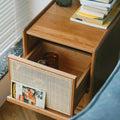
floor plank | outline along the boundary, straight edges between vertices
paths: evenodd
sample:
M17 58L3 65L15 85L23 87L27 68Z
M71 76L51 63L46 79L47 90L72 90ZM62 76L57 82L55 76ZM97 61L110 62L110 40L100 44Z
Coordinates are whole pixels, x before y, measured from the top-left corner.
M50 118L39 113L37 113L33 111L17 105L9 102L7 100L0 109L0 120L55 120L51 118ZM86 107L89 101L88 96L88 94L85 94L83 98L81 100L75 111L75 114L79 113L82 109Z
M30 110L14 104L6 101L0 109L0 120L54 120L51 118L47 117L43 115Z

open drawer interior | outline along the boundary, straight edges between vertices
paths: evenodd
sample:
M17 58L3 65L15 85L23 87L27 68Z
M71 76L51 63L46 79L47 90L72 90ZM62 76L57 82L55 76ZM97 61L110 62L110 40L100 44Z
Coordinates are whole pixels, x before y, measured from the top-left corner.
M84 54L79 51L63 46L51 43L47 41L43 40L39 40L39 41L35 47L31 50L27 56L24 57L27 59L17 57L12 55L10 57L9 55L10 85L12 85L11 81L15 81L24 84L22 85L27 85L33 88L40 89L44 90L46 93L46 108L49 109L57 111L64 114L72 116L75 108L88 87L89 81L89 72L91 60L91 56ZM59 57L58 62L58 68L56 69L36 62L43 58L41 57L48 52L52 52L56 53ZM11 97L12 95L12 90L11 92ZM81 94L77 94L80 93L81 91Z
M90 67L91 60L91 56L80 51L74 49L59 45L59 44L52 43L44 40L39 40L39 41L35 47L31 50L27 56L24 57L27 58L27 59L35 62L36 62L43 58L41 57L44 56L46 53L51 52L55 53L57 54L59 58L58 63L58 69L65 72L78 76L77 77L78 82L81 79L79 79L85 71L89 69Z

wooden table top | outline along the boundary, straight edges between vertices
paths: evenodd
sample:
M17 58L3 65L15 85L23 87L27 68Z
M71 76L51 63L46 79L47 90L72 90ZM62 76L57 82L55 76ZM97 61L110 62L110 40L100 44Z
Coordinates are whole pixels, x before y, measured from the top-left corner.
M89 53L93 53L102 40L108 30L108 29L106 30L89 26L78 23L70 20L70 18L78 8L80 5L80 4L79 0L73 0L72 6L68 7L61 7L59 6L55 3L36 21L30 29L28 29L27 34L42 38L51 41L74 48L85 51Z

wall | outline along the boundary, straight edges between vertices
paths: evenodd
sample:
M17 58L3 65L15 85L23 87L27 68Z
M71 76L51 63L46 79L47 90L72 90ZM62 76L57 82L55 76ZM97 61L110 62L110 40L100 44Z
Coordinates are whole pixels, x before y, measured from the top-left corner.
M5 101L6 101L7 97L9 94L9 75L8 74L6 75L5 76L1 81L0 79L0 108Z
M32 19L46 6L51 0L29 0L29 3L28 0L26 1L22 0L23 2L15 0L17 1L15 1L16 7L16 11L22 14L18 14L18 16L16 16L18 21L20 21L24 14L23 14L25 9L22 8L26 7L25 8L29 10L27 11L26 11L28 16L27 17L26 21L27 19L29 22L28 18L29 19L28 17L30 17L31 20ZM5 102L7 97L9 94L9 76L8 74L1 80L0 81L0 108L4 102ZM21 22L20 25L18 22L17 26L20 30L22 33L22 28L20 26ZM21 3L23 4L20 4ZM22 12L19 12L20 11ZM24 22L23 23L24 25Z
M31 18L34 18L46 5L52 0L30 0L30 8Z

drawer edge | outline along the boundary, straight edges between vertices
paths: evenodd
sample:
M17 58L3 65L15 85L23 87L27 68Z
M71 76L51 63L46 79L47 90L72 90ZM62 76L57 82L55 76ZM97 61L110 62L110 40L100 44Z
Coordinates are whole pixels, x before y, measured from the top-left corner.
M78 82L77 82L75 90L74 101L74 110L76 108L82 98L84 94L88 92L89 91L87 91L89 87L90 73L90 68L91 67L87 68L83 74Z
M37 107L23 102L15 99L10 96L7 96L7 101L9 101L10 102L18 105L26 108L34 111L42 114L52 118L57 119L66 120L72 116L65 115L56 111L49 109L42 109Z
M60 70L55 69L41 64L39 64L35 62L22 58L18 57L14 55L9 55L8 57L8 61L10 59L21 62L26 64L37 68L40 69L47 71L51 73L53 73L64 77L68 78L72 80L74 80L78 77L76 76L66 72L64 72Z

